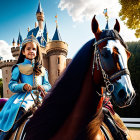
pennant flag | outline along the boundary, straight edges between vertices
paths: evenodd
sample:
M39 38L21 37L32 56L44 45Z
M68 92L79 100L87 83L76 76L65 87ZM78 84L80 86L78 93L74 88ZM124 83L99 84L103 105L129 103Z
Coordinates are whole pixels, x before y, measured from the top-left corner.
M57 18L57 15L54 17Z
M106 18L108 19L109 17L108 18L107 8L103 10L105 11L103 12Z

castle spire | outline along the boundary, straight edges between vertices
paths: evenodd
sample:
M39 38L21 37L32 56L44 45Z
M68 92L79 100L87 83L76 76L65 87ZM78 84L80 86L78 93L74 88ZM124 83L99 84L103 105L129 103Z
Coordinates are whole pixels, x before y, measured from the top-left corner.
M46 41L48 42L48 33L46 23L45 21L44 32L43 30L43 35Z
M21 45L23 40L21 35L19 30L19 37L18 35L17 45L20 46Z
M12 43L15 48L15 40L14 37Z
M39 29L43 30L43 26L44 18L44 13L42 8L41 5L40 1L39 0L38 8L36 14L37 19L39 27Z
M109 16L108 15L107 8L103 10L105 11L103 12L105 17L107 21L105 29L106 30L110 29L109 28L108 22Z
M4 58L0 56L0 61L4 60L2 59Z
M53 37L52 40L57 40L62 41L58 28L57 15L54 17L56 18L55 23L56 21L56 29Z
M43 10L41 6L40 0L39 1L38 8L36 13L43 13Z
M109 30L108 20L107 18L107 22L106 25L105 30Z
M58 27L58 22L57 17L58 19L57 13L55 17L56 18L55 23L56 21L56 27Z

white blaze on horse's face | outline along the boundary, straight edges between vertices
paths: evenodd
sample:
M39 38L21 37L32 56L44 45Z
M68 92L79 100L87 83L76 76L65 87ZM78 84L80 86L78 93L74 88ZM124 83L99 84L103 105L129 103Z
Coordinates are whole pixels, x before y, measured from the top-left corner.
M131 104L132 100L135 96L135 92L132 85L130 78L130 75L126 74L121 76L120 75L119 79L114 82L113 81L114 86L113 99L117 104L119 107L123 107L127 106ZM128 58L125 47L121 44L119 40L108 40L107 45L107 46L103 48L106 49L109 53L110 51L110 55L113 56L114 50L113 51L114 47L117 51L117 55L118 53L117 58L119 59L117 59L120 70L127 69L128 69L127 63L128 59ZM112 70L110 69L117 67L114 64L117 62L114 62L114 58L112 56L112 60L110 56L110 58L110 63L108 62L109 63L108 66L105 65L106 68L104 69L108 68L107 72L108 71Z

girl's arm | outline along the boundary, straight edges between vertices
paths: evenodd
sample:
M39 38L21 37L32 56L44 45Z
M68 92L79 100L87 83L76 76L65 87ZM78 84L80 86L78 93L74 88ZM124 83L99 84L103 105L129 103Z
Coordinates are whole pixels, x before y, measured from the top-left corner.
M12 71L11 79L8 86L10 90L14 93L16 93L25 92L23 88L26 83L17 83L19 82L20 72L18 66L15 66Z
M51 86L48 79L48 72L46 71L44 76L43 79L42 85L44 88L46 92L51 88Z

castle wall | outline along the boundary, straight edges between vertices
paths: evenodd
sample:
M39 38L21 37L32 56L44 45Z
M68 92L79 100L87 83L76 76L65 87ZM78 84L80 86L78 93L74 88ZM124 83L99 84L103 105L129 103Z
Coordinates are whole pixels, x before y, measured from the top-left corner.
M8 87L9 82L11 78L11 69L14 64L16 64L17 61L15 60L6 60L8 61L4 61L0 63L0 68L2 69L2 73L3 85L3 97L6 98L10 98L14 93L11 92Z
M72 59L71 58L67 58L69 59L66 59L66 67L71 63Z

